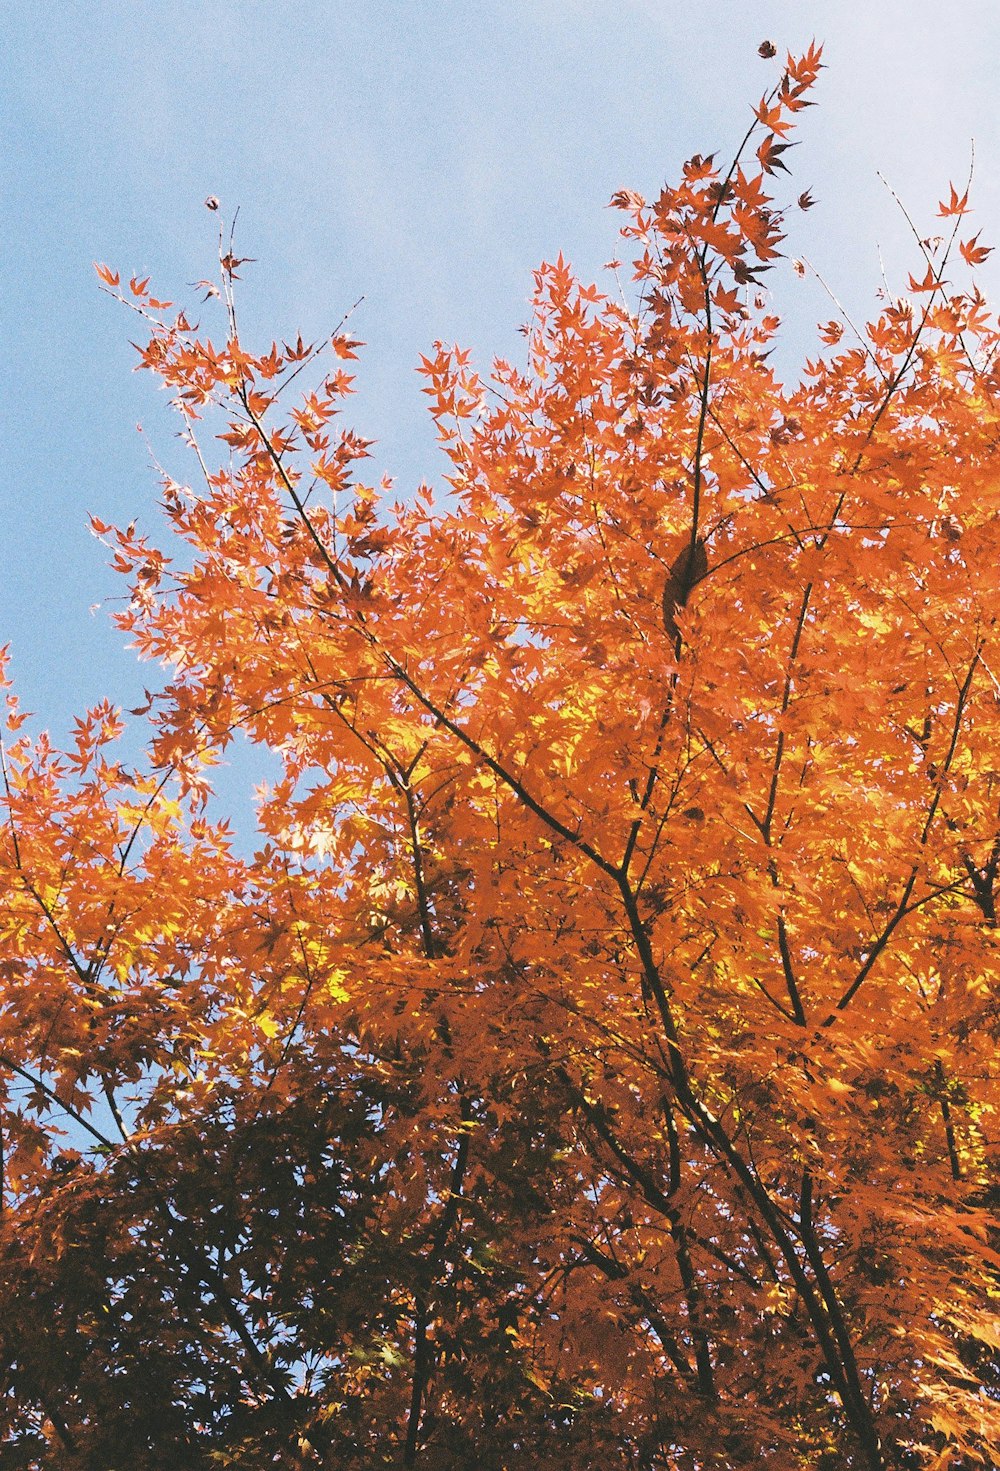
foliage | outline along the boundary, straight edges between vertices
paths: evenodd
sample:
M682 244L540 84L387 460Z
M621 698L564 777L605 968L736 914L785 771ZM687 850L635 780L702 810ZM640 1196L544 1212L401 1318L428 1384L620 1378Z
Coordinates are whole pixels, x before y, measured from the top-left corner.
M3 1210L0 1232L2 1465L12 1467L628 1468L985 1467L1000 1464L996 881L1000 864L999 330L975 285L953 285L954 247L975 268L986 249L964 235L967 195L943 203L947 240L919 243L920 269L853 345L831 321L799 384L784 386L767 362L780 327L760 282L782 242L783 216L766 193L821 64L815 48L787 62L730 169L696 157L654 202L619 194L635 286L606 296L559 261L538 270L525 364L478 377L465 353L437 345L422 367L451 475L437 503L426 486L404 504L355 478L368 446L338 425L357 344L346 335L252 351L238 333L233 246L220 249L224 340L213 345L186 316L101 267L104 284L148 322L141 360L170 390L202 479L162 482L170 546L96 522L131 590L119 623L170 678L149 706L151 765L139 772L114 753L123 720L110 705L90 712L65 753L27 735L10 695L0 929ZM202 807L213 765L238 732L278 753L282 775L260 800L261 851L244 857Z

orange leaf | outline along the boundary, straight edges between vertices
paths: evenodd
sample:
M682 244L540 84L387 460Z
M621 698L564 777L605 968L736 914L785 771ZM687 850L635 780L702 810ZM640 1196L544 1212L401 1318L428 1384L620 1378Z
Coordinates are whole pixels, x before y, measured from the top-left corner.
M959 249L964 260L971 266L983 264L995 247L983 246L977 244L981 232L977 232L977 234L966 241L960 243Z
M938 212L940 217L959 216L968 213L968 189L962 196L958 195L954 185L950 185L950 197L948 201L939 203Z
M916 294L937 291L943 283L938 280L932 265L928 264L925 275L919 282L911 273L908 278L909 290Z

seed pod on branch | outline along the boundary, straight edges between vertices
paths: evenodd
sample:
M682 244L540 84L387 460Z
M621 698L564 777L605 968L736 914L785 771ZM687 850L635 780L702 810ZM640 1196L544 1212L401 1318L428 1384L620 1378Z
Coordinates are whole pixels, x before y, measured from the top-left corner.
M695 584L705 577L708 569L707 556L703 540L699 539L693 543L686 541L672 563L664 583L662 601L664 629L670 637L675 639L680 635L675 619L676 609L684 607Z

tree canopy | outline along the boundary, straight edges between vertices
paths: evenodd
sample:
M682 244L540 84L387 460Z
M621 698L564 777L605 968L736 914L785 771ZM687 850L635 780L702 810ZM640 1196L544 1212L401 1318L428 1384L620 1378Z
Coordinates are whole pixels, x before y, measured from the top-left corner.
M524 363L477 374L467 352L435 343L421 369L450 468L445 488L404 497L362 479L368 444L341 423L358 345L350 336L250 346L235 305L243 263L223 233L214 339L187 313L101 266L101 281L145 322L141 361L169 390L190 456L191 484L163 473L164 535L94 521L130 591L118 620L141 655L167 670L145 708L150 759L138 768L120 753L124 717L108 702L83 716L67 751L30 732L8 686L0 847L0 1078L3 1144L0 1231L0 1466L158 1470L170 1466L693 1471L715 1468L968 1468L1000 1465L997 876L1000 869L999 329L973 279L987 251L967 226L968 189L941 203L943 238L914 241L915 273L861 333L831 320L798 382L783 383L768 360L781 330L764 274L779 256L786 216L769 195L821 62L815 48L786 60L732 163L696 156L655 200L616 195L631 272L616 268L607 290L579 281L562 258L538 269ZM276 753L282 772L259 800L259 850L248 855L204 808L214 766L238 733Z

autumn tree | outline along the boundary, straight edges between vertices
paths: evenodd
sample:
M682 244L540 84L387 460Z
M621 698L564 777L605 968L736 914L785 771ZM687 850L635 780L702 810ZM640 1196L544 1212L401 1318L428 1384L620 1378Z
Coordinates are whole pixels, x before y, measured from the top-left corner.
M365 442L340 424L357 345L349 336L252 348L238 330L239 260L223 238L216 335L105 267L102 282L146 322L142 363L170 390L190 453L190 483L163 476L167 538L95 522L131 592L119 621L141 655L167 669L148 705L149 764L138 770L121 755L122 715L108 703L81 718L70 750L30 736L11 692L3 747L0 1312L1 1464L13 1468L377 1467L689 1471L711 1468L968 1468L1000 1465L997 878L1000 867L999 330L971 276L987 252L966 227L967 191L942 203L944 240L914 243L915 274L857 339L832 320L798 383L783 383L768 360L780 329L763 276L778 258L785 216L768 194L821 63L816 48L786 62L731 164L697 156L656 200L617 195L633 280L605 291L578 281L562 259L538 270L525 363L476 374L466 353L435 345L422 372L451 472L438 496L364 483ZM276 753L282 774L259 802L260 850L249 855L203 807L214 766L238 733Z

